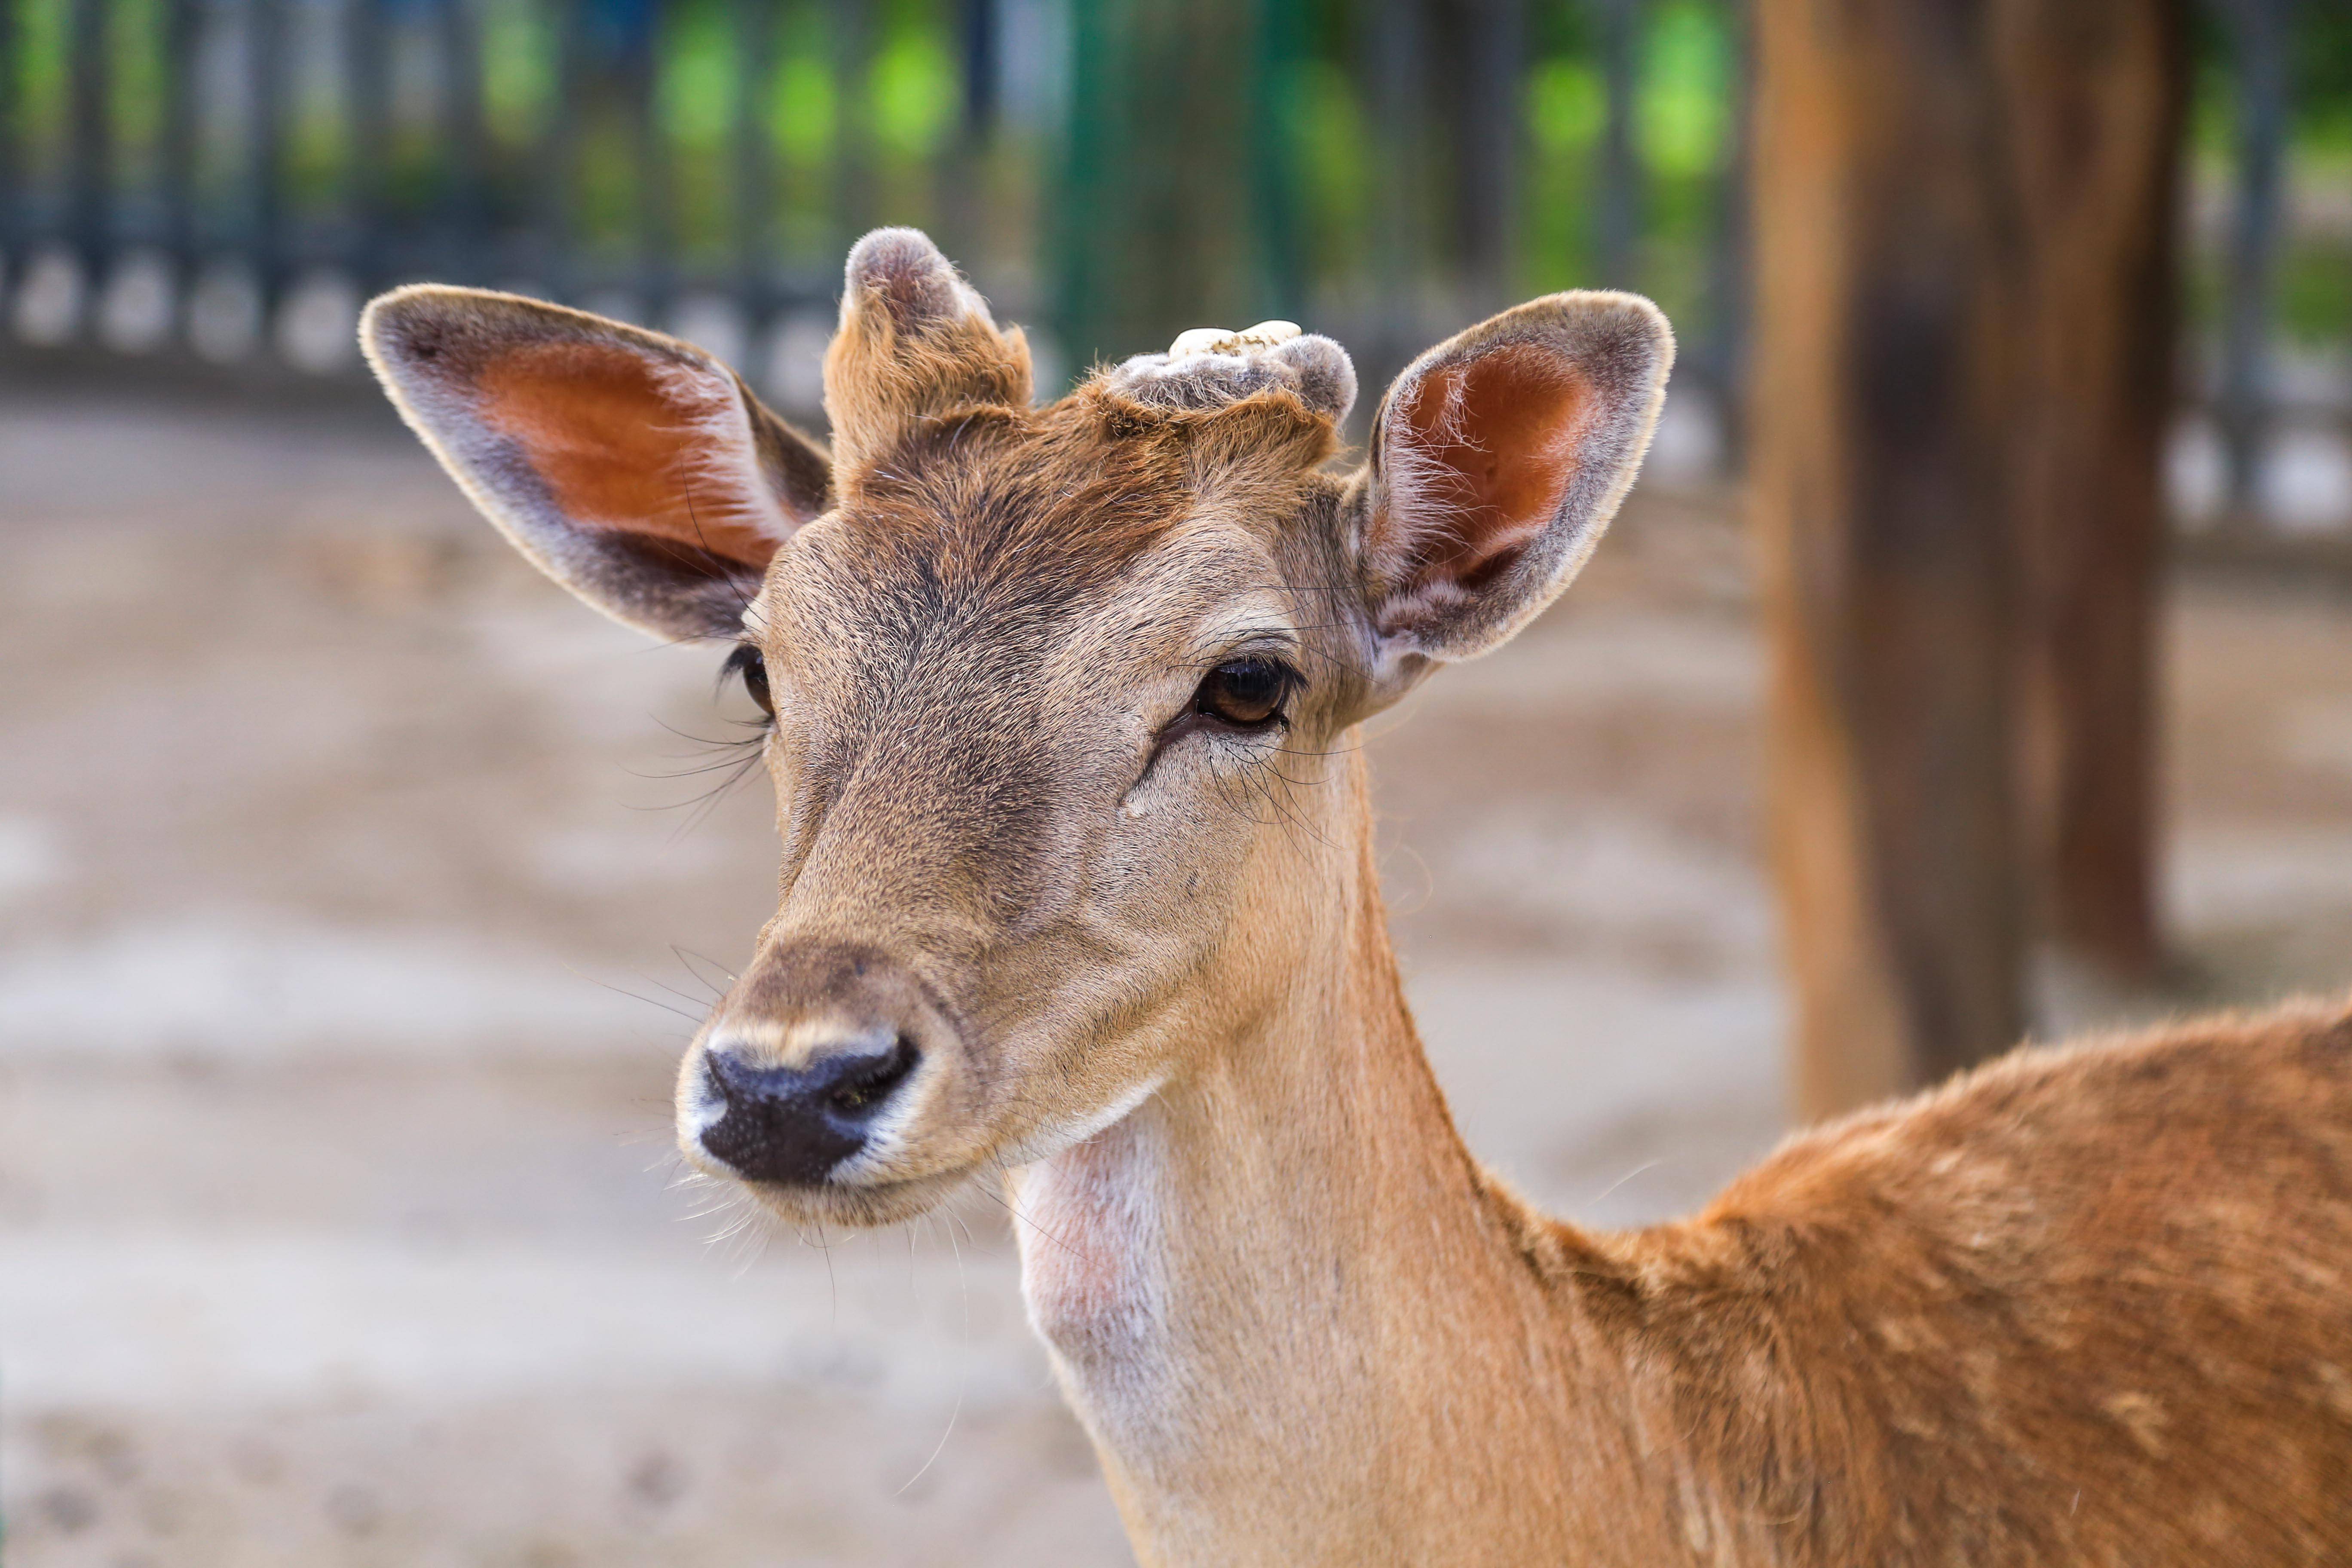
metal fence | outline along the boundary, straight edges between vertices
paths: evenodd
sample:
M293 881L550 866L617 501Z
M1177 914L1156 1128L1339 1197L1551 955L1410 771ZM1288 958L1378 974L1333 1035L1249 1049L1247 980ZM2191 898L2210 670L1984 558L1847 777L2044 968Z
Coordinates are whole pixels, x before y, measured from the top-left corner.
M785 405L807 408L843 248L865 226L897 220L928 226L1063 370L1145 347L1191 309L1296 315L1351 342L1371 380L1433 337L1517 295L1579 283L1622 283L1657 295L1684 331L1676 465L1695 471L1731 460L1742 347L1744 14L1738 0L0 0L0 332L11 352L176 355L350 374L352 319L368 292L416 277L515 288L669 328L728 357ZM2200 96L2226 123L2194 157L2192 413L2175 454L2176 489L2188 514L2321 529L2352 522L2352 157L2296 166L2297 53L2351 34L2295 0L2215 0L2200 36ZM2283 336L2281 288L2317 268L2347 298Z

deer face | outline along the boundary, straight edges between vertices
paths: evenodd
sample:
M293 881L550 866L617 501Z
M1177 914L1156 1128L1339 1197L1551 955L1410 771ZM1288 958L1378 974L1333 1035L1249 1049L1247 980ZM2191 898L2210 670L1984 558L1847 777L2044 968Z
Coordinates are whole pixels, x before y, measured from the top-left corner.
M1391 390L1360 471L1326 471L1355 378L1337 344L1280 331L1189 342L1104 373L1054 405L1031 407L1027 352L919 234L874 234L854 250L825 385L836 438L831 457L763 409L729 372L684 344L563 310L473 290L409 289L375 302L362 328L371 359L405 415L485 512L541 568L611 615L664 637L714 638L766 713L782 854L777 914L681 1064L676 1110L685 1156L793 1217L876 1224L919 1213L976 1173L1041 1157L1107 1124L1278 1001L1309 945L1336 940L1335 858L1359 854L1360 794L1340 754L1350 729L1441 661L1483 652L1543 607L1590 552L1647 443L1672 347L1655 310L1622 295L1556 296L1502 316L1425 354Z

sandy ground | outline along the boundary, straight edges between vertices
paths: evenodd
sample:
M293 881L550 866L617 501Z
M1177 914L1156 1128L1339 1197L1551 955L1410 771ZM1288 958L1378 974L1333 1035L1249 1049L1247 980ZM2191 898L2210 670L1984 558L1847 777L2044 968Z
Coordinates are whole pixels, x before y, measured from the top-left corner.
M1010 1242L997 1207L823 1247L751 1235L716 1242L667 1151L667 1075L715 973L739 961L768 904L774 848L761 781L696 807L734 716L711 696L713 653L651 647L576 605L511 557L386 417L0 391L0 1489L11 1568L414 1565L1114 1563L1128 1560L1107 1495L1023 1325ZM1502 656L1442 677L1373 737L1392 899L1430 1047L1472 1144L1537 1196L1581 1220L1626 1224L1690 1205L1781 1132L1780 1000L1757 834L1759 660L1740 543L1719 501L1641 495L1576 595ZM2175 595L2169 895L2183 949L2180 984L2137 1010L2352 983L2352 594L2319 584L2198 579Z

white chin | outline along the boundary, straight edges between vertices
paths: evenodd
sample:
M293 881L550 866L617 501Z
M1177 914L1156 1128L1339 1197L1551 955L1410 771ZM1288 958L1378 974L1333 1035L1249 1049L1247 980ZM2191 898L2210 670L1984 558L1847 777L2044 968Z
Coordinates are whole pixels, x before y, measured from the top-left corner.
M1002 1163L1008 1166L1018 1166L1047 1159L1071 1147L1093 1138L1126 1119L1164 1085L1168 1075L1164 1070L1131 1087L1108 1105L1076 1123L1040 1130L1003 1153Z

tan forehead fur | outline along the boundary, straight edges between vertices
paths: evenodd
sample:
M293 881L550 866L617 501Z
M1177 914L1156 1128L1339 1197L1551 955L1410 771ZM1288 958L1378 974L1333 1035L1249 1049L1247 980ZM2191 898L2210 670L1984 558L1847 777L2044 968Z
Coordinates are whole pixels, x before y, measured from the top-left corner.
M772 620L778 636L856 640L915 633L908 614L1059 608L1113 582L1145 551L1206 523L1242 531L1271 548L1302 519L1313 497L1336 494L1337 483L1316 470L1339 445L1333 424L1283 391L1265 392L1212 411L1150 408L1107 389L1098 376L1066 398L1043 408L971 405L903 421L892 444L839 475L840 506L800 549L782 552L774 569L782 578L813 564L824 577L824 594Z

